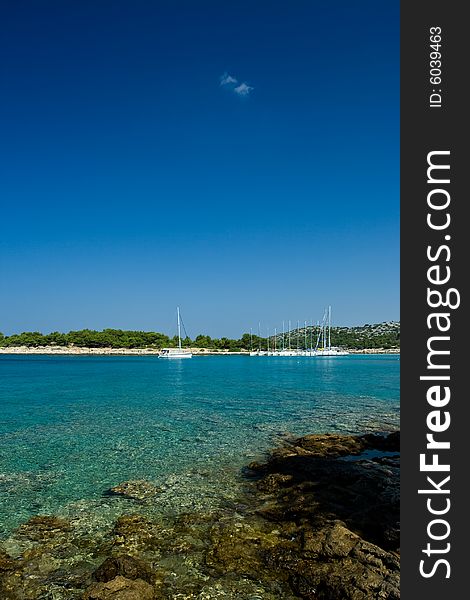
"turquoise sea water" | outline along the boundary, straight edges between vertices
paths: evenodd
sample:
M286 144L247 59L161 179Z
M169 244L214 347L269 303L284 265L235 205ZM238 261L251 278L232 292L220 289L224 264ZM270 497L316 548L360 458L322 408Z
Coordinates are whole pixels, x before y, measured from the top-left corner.
M242 485L240 469L278 443L285 433L302 434L317 432L360 432L397 428L399 424L399 359L395 355L375 356L355 355L331 358L211 356L179 361L164 361L155 357L13 356L3 355L0 359L0 537L5 537L16 527L34 514L62 514L101 527L126 509L128 501L103 495L104 491L125 480L146 479L163 488L152 510L173 513L188 510L200 510L236 500L238 487Z

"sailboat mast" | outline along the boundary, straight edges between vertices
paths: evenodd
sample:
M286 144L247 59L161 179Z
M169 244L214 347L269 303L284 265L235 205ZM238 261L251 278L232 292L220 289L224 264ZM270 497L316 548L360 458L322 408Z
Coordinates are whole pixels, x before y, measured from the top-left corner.
M269 347L269 326L267 329L267 350L269 356L270 345Z
M180 311L178 306L177 309L177 320L178 338L178 348L180 349L182 348L181 339L181 332L180 315Z
M328 343L329 349L331 352L331 306L329 306L328 325L329 331L328 336L329 338Z
M305 352L307 349L307 321L305 321L304 324L304 346Z
M250 328L250 351L253 351L253 335L252 328Z
M325 308L321 325L320 334L320 339L322 346L321 346L323 351L325 351L327 342L326 341L326 333L327 313L327 308Z
M284 352L285 348L285 323L283 319L282 324L282 349Z
M300 323L298 319L297 324L297 353L299 350L299 339Z
M291 350L291 320L289 320L288 323L288 349Z
M319 347L321 340L321 332L320 323L318 319L317 321L317 326L318 332L315 349L316 352L319 348Z
M277 329L275 326L274 331L274 351L276 354L277 348Z

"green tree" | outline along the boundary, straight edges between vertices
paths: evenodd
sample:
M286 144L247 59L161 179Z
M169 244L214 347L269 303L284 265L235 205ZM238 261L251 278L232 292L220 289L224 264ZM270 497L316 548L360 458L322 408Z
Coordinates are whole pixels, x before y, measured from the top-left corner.
M213 345L213 341L211 337L207 335L199 334L195 339L195 346L202 348L211 348Z

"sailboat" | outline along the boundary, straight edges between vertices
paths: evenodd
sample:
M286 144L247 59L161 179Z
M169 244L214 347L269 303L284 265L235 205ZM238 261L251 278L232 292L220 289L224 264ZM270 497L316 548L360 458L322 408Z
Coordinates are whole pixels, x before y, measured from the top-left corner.
M349 354L348 352L339 348L331 346L331 305L325 311L321 328L318 335L316 347L313 356L326 356L330 357L335 356L345 356ZM323 347L319 348L320 341L323 340Z
M300 321L297 321L296 338L296 348L293 348L291 342L291 333L292 329L290 320L288 321L287 340L287 347L285 341L285 321L282 322L282 335L281 350L277 346L277 330L275 327L273 340L274 350L270 343L269 328L266 337L267 350L261 350L261 324L258 325L258 340L259 346L258 350L253 350L253 333L251 328L250 333L251 346L250 356L317 357L328 357L345 356L350 353L339 347L332 346L331 341L331 306L328 306L324 312L322 323L317 322L318 334L315 347L313 343L314 329L312 320L310 335L310 347L308 347L308 334L307 321L304 322L303 336L304 338L304 349L300 347L301 332L300 325Z
M172 359L181 359L192 358L192 354L190 350L183 349L181 342L181 321L180 310L177 306L177 320L178 342L178 348L163 348L158 356L159 358Z
M279 351L278 356L299 356L298 352L294 349L291 348L291 322L289 319L288 323L287 342L287 349L285 346L285 340L284 342L285 334L285 323L283 320L282 346L282 349Z
M250 346L251 346L250 351L250 356L266 356L270 353L269 352L263 351L261 348L261 323L258 323L258 350L253 350L253 341L252 330L250 330L251 343Z

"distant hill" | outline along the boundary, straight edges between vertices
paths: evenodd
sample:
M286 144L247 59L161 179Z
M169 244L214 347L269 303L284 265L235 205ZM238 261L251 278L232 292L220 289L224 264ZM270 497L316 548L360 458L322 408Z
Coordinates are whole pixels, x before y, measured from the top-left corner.
M351 348L400 348L400 323L395 321L389 321L376 324L368 324L358 327L342 327L332 328L332 343L339 345L345 344Z
M369 349L376 348L391 349L400 347L400 322L394 321L390 321L374 324L366 324L362 326L346 327L337 326L331 328L331 342L332 346L337 346L348 349ZM307 339L307 346L311 345L312 340L315 347L318 334L318 327L304 327L299 329L291 330L291 347L297 347L297 342L300 348L305 348L305 339ZM276 344L282 343L282 334L276 336ZM288 334L285 334L286 341Z

